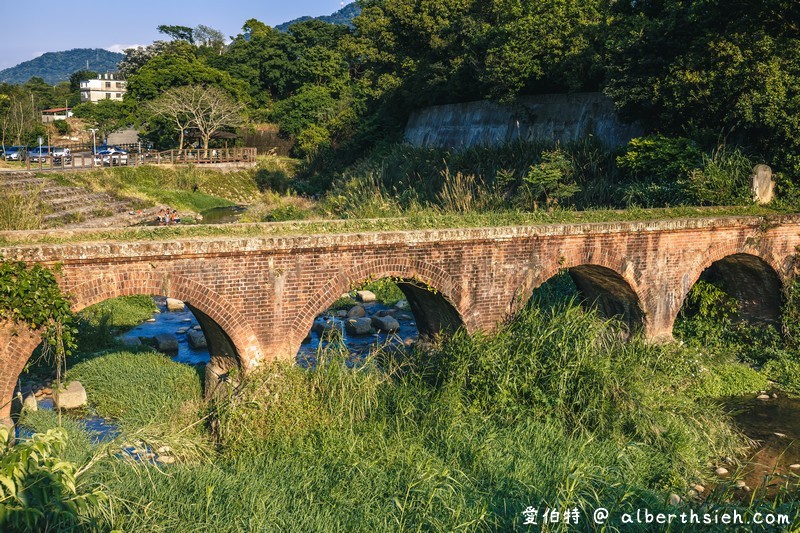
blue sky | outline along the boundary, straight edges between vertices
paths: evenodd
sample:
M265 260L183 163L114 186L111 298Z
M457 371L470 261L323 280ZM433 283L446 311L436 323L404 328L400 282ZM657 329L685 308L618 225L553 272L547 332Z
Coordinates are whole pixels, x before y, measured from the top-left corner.
M305 15L311 16L330 15L351 0L268 0L259 2L244 0L193 0L189 2L165 0L138 0L134 2L120 2L100 3L93 7L91 2L58 2L51 0L39 0L17 10L9 10L8 0L1 0L4 21L3 29L0 33L0 70L34 58L46 52L66 50L74 48L102 48L119 51L132 45L146 45L160 38L168 38L157 33L156 27L162 24L194 27L203 24L219 30L227 36L238 35L245 20L255 18L271 26ZM16 11L13 19L8 17Z

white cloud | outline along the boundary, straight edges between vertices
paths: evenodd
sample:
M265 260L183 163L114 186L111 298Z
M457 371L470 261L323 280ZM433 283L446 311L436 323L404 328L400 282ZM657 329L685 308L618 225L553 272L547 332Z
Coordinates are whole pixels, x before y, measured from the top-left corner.
M143 47L147 45L135 44L114 44L105 48L111 52L124 53L125 49L132 48Z

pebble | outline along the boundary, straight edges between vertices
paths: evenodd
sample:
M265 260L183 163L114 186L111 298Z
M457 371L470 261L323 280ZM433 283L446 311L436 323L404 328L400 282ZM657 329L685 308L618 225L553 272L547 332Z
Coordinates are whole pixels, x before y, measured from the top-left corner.
M698 484L693 487L696 492L698 493L702 493L705 491L705 487L699 484Z
M673 506L677 506L681 504L682 500L679 495L673 493L669 495L669 500L668 498L669 505Z
M777 399L778 398L778 394L776 393L772 393L771 397L774 399Z
M188 318L185 318L180 321L184 323L188 323L192 322L192 319Z
M160 454L166 454L170 452L171 452L171 447L167 446L162 446L157 449L157 453Z
M146 320L146 322L151 323L157 322L155 318L150 318Z
M770 398L770 396L766 394L761 394L755 399L762 400L769 400Z
M735 487L739 489L743 489L747 487L746 483L742 480L737 480L735 483Z
M791 470L800 470L800 464L793 464L789 465L789 467Z
M197 325L192 328L197 331L201 331L202 329L203 328L199 325Z
M688 496L691 498L695 497L699 494L694 489L690 489L688 492Z
M781 438L786 438L786 434L778 432L774 432L774 435Z
M158 456L156 460L161 463L166 464L171 464L175 462L175 457L171 456L161 455L162 456Z
M725 476L729 474L729 472L726 468L722 467L720 467L716 469L715 472L718 476Z

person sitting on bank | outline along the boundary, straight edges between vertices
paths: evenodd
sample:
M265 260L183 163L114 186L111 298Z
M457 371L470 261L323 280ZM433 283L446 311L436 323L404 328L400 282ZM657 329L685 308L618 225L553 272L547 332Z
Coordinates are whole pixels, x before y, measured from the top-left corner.
M173 209L170 215L170 221L173 223L180 223L180 217L179 217L176 209Z

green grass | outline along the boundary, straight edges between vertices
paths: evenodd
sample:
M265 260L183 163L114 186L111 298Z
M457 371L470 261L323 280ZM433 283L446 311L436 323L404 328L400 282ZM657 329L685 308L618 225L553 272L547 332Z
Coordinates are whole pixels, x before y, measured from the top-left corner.
M87 390L92 404L99 416L116 419L125 430L191 418L197 413L186 412L187 404L200 404L202 397L201 379L196 367L173 362L168 356L154 352L121 352L106 353L77 363L68 370L65 381L79 380Z
M42 177L54 179L64 185L78 186L98 191L104 191L117 196L137 198L147 205L168 205L181 211L200 212L212 208L252 202L258 196L258 189L254 177L254 171L242 171L226 173L207 169L200 169L192 166L182 167L161 167L147 166L99 169L94 171L57 174L48 173Z
M79 353L83 355L114 346L117 335L121 332L136 326L153 316L157 309L152 296L137 295L121 297L104 301L89 307L78 313L78 330L77 340Z
M710 218L734 216L748 216L769 217L789 214L793 211L754 206L744 207L708 208L681 207L661 209L593 210L581 211L565 210L529 212L510 211L505 212L454 214L444 214L434 211L423 211L403 218L318 220L261 224L198 225L162 227L145 227L59 232L55 231L31 233L25 232L3 233L0 237L0 245L6 246L30 244L57 244L74 242L171 240L178 238L203 237L262 237L340 233L351 233L437 229L559 224L648 221L689 218Z
M207 406L200 399L201 375L154 353L106 353L72 366L67 377L81 379L97 412L119 419L123 443L135 440L173 446L180 461L165 468L121 461L112 454L93 467L88 481L101 485L113 496L114 510L97 528L130 531L214 530L383 531L507 531L521 529L525 507L579 508L585 525L593 508L606 507L617 519L610 526L626 531L651 531L650 526L627 527L619 523L620 513L646 507L653 512L676 512L665 502L672 491L688 499L682 510L703 508L786 513L799 525L800 509L794 495L783 493L772 501L757 499L746 505L730 500L732 491L712 473L723 457L742 458L749 444L719 402L722 395L751 393L763 385L765 377L721 348L709 354L704 345L688 343L653 346L636 337L626 343L616 324L580 307L573 298L574 286L564 274L538 290L529 307L495 333L469 336L460 332L400 361L380 352L358 368L348 368L335 346L320 354L318 367L310 372L286 363L271 363L250 374L236 392ZM687 496L691 483L719 483L705 503ZM209 447L204 412L213 411L216 449ZM777 362L775 372L796 373L795 366ZM55 421L44 417L31 423L42 430ZM726 525L705 526L703 531L726 531Z

